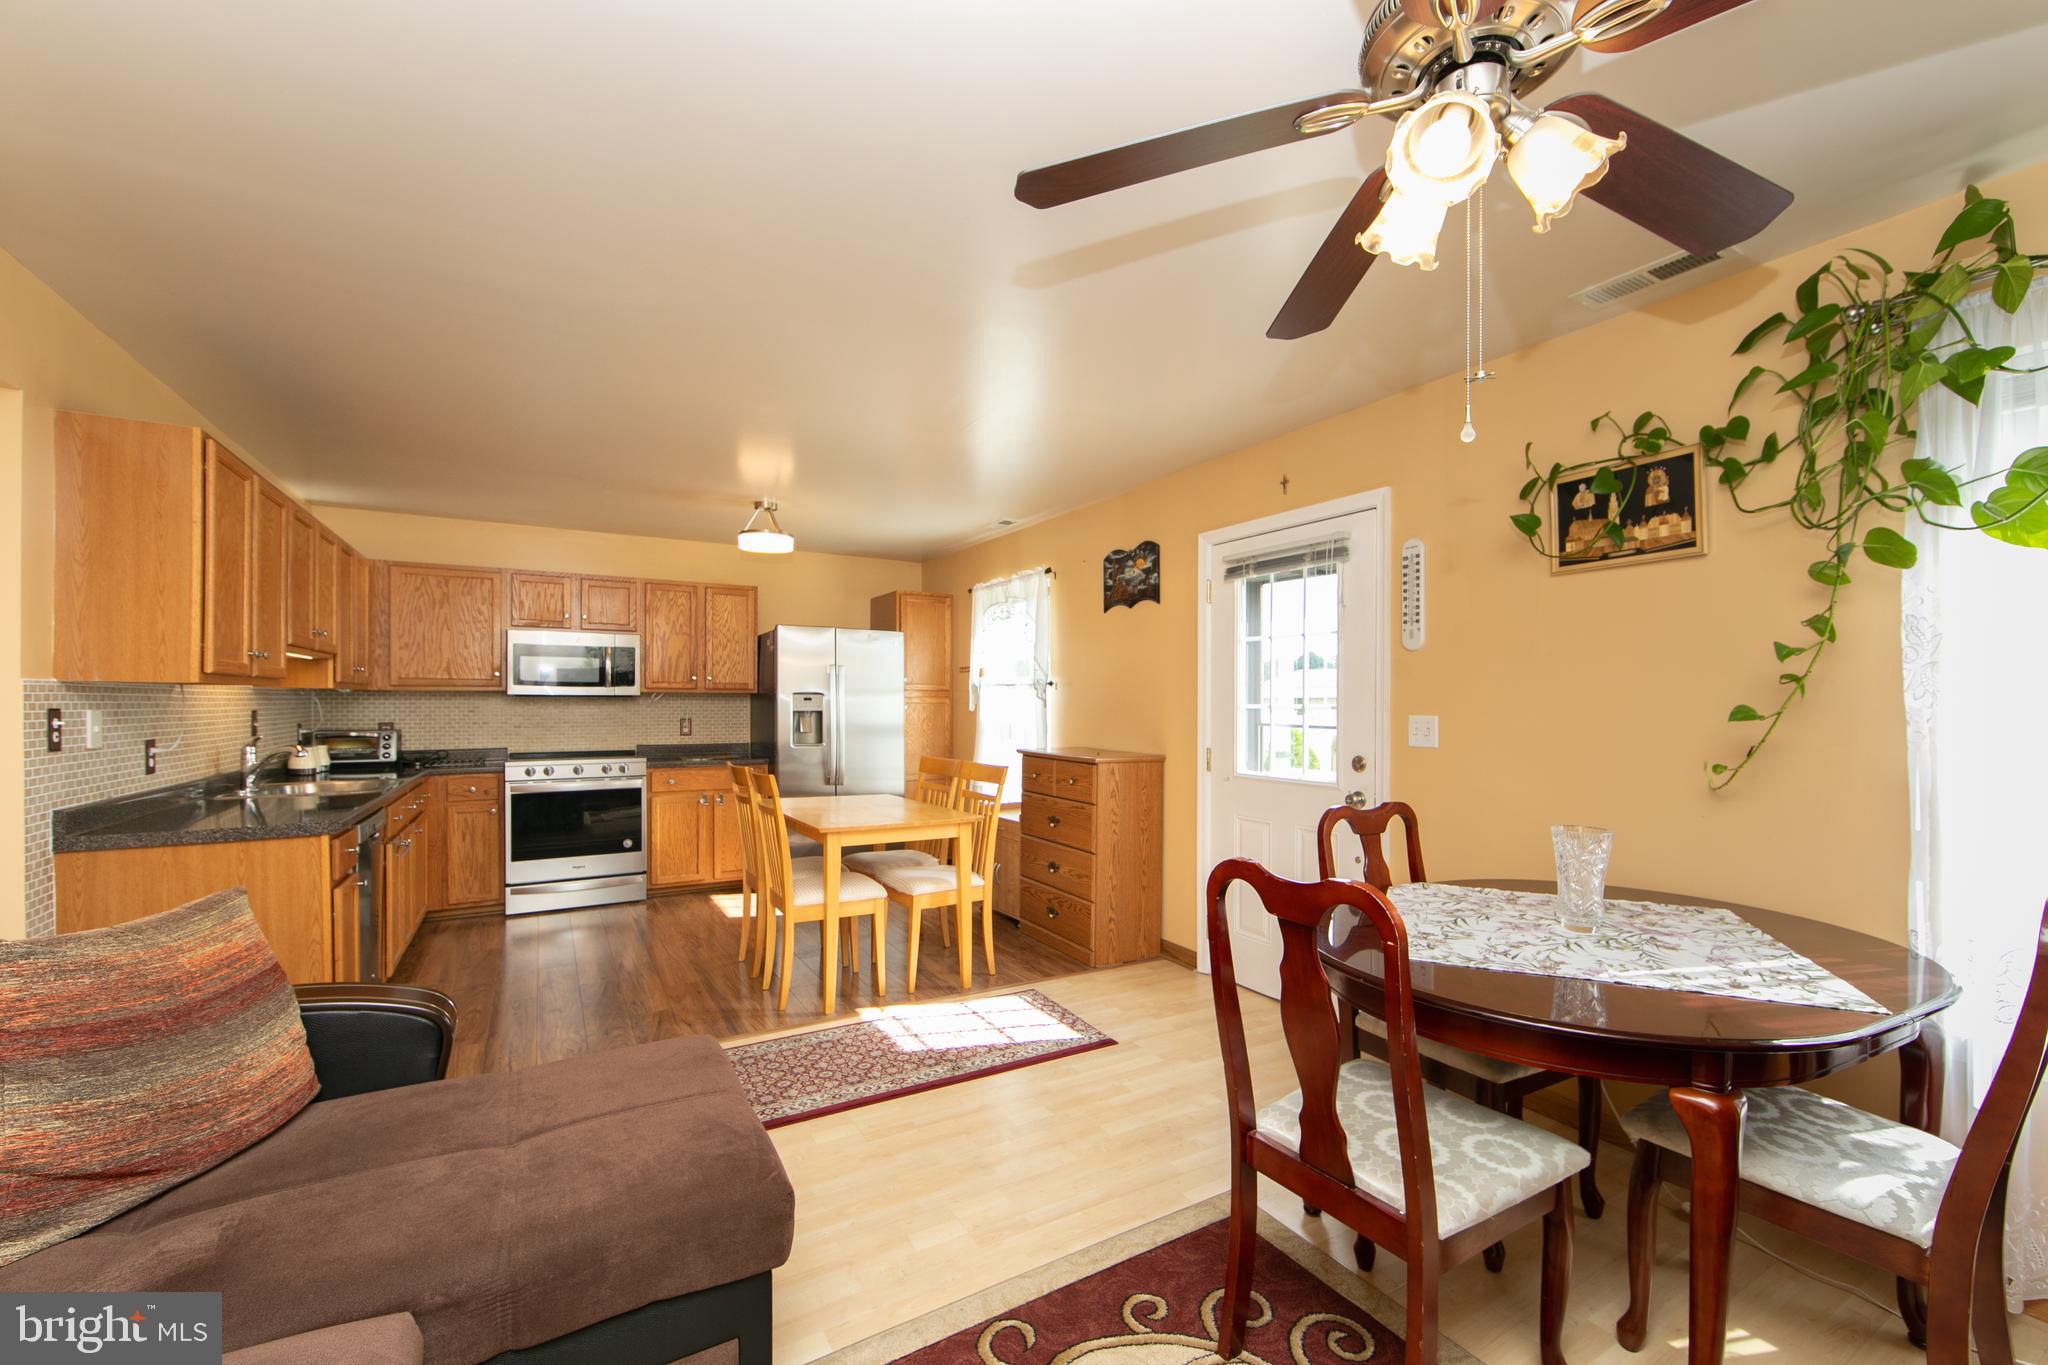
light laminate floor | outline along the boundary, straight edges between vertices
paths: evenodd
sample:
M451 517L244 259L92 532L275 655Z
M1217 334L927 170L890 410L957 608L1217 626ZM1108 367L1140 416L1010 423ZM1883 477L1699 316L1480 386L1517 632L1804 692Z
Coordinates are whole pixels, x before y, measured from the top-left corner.
M782 1128L772 1134L798 1191L796 1251L776 1278L777 1362L803 1362L1225 1189L1225 1109L1208 979L1161 960L1040 983L1039 988L1120 1040L1118 1046ZM1915 1365L1924 1361L1887 1311L1787 1268L1749 1245L1735 1254L1729 1359L1805 1365ZM1610 1147L1601 1167L1610 1210L1601 1222L1580 1219L1565 1351L1574 1365L1677 1365L1685 1360L1684 1224L1675 1212L1664 1215L1649 1346L1637 1356L1616 1346L1611 1325L1626 1303L1622 1232L1626 1156ZM1507 1271L1493 1277L1476 1261L1450 1273L1444 1291L1444 1331L1491 1365L1535 1363L1539 1232L1533 1227L1511 1241ZM1892 1284L1874 1272L1746 1219L1744 1228L1778 1253L1888 1303ZM1263 1100L1291 1088L1275 1005L1247 995L1247 1028L1258 1093ZM1306 1219L1292 1197L1268 1185L1264 1202L1270 1211L1350 1264L1350 1234L1331 1221ZM2016 1318L2013 1343L2022 1361L2048 1361L2048 1325ZM1383 1252L1374 1278L1398 1298L1402 1263Z

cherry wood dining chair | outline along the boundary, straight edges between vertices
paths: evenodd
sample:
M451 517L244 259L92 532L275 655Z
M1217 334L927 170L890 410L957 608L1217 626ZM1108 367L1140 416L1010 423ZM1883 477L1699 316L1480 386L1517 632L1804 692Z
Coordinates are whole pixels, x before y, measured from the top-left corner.
M1571 1275L1572 1179L1586 1163L1584 1151L1566 1139L1422 1081L1415 1030L1406 927L1384 892L1362 882L1293 883L1244 858L1218 863L1207 881L1206 922L1232 1136L1231 1210L1218 1356L1232 1360L1243 1347L1254 1270L1259 1174L1351 1226L1363 1244L1385 1245L1406 1260L1405 1365L1433 1365L1438 1351L1438 1311L1442 1274L1532 1221L1544 1223L1539 1338L1543 1365L1562 1365L1560 1339ZM1265 1108L1256 1108L1226 910L1232 887L1242 884L1273 919L1281 942L1280 1005L1282 1027L1299 1089ZM1379 940L1385 960L1383 1004L1388 1057L1343 1060L1343 1028L1317 953L1318 925L1337 906L1351 906Z
M1527 1095L1572 1080L1577 1079L1577 1134L1589 1160L1580 1178L1580 1199L1588 1218L1599 1219L1605 1207L1597 1182L1597 1164L1604 1104L1600 1081L1484 1056L1425 1037L1417 1044L1423 1058L1470 1081L1477 1102L1519 1119ZM1335 807L1325 811L1318 824L1319 875L1326 879L1339 877L1335 839L1338 828L1349 828L1360 841L1364 864L1363 880L1384 892L1393 886L1393 873L1383 844L1388 829L1397 818L1402 825L1409 881L1427 881L1416 813L1406 802L1388 802L1369 808ZM1382 1036L1381 1022L1362 1012L1355 1021L1360 1029L1377 1040ZM1488 1248L1487 1267L1498 1272L1504 1265L1505 1248Z
M2048 1064L2048 907L2044 907L2033 971L2007 1048L1960 1149L1938 1137L1792 1085L1746 1092L1738 1199L1740 1209L1896 1276L1909 1339L1926 1350L1928 1365L1969 1365L1972 1329L1983 1365L2014 1365L2005 1312L2003 1251L2008 1174L2018 1139ZM1630 1305L1617 1324L1617 1339L1628 1350L1640 1350L1646 1334L1658 1195L1662 1182L1690 1185L1690 1141L1668 1098L1660 1093L1629 1110L1623 1124L1636 1143L1627 1214Z

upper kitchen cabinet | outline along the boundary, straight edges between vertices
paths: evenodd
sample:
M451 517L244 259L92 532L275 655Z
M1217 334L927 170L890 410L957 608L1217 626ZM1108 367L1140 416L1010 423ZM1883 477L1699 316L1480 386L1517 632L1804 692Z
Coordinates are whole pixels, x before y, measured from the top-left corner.
M756 589L744 586L649 582L642 585L642 638L641 687L643 691L753 692L756 682Z
M266 681L282 676L284 664L284 554L289 501L241 461L195 428L59 412L54 420L52 670L61 679L81 681L197 683Z
M348 545L338 545L335 579L336 621L334 636L334 687L346 689L362 689L369 685L369 591L368 562Z
M575 578L570 575L511 570L507 574L507 603L508 625L517 628L573 628L576 602Z
M557 628L633 634L641 629L641 583L636 579L605 578L516 570L507 571L507 623L514 628Z
M390 564L385 575L386 685L397 690L502 690L504 582L499 570L416 564Z
M340 541L303 508L292 507L287 540L287 642L293 649L322 654L338 654L337 639Z
M584 577L577 580L580 614L579 629L630 633L640 629L641 585L639 580Z
M898 591L877 596L871 600L871 629L901 631L905 637L905 687L951 690L953 600L950 595Z

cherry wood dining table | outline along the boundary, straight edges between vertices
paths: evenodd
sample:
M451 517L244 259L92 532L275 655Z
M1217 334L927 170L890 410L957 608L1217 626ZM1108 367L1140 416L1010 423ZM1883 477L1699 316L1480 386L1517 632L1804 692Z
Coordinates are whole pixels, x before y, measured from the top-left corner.
M1942 1083L1933 1017L1958 999L1958 986L1938 962L1876 937L1786 913L1661 891L1610 886L1610 898L1725 908L1860 990L1886 1009L1880 1014L1747 1000L1727 996L1417 962L1411 965L1417 1033L1480 1054L1567 1074L1665 1087L1692 1146L1688 1358L1692 1365L1718 1365L1724 1355L1731 1252L1735 1233L1745 1089L1809 1082L1895 1050L1900 1055L1902 1121L1930 1132L1940 1111ZM1352 908L1339 906L1321 924L1317 948L1336 996L1353 1007L1377 1013L1381 1004L1378 941ZM1446 884L1554 894L1552 881L1477 879Z
M780 803L789 830L820 842L825 913L821 925L823 1012L830 1016L836 1006L841 859L844 849L938 840L952 841L957 893L955 913L960 951L960 984L964 990L972 986L970 875L970 848L976 816L953 808L887 794L784 797ZM883 942L876 943L878 992L886 995L886 963Z

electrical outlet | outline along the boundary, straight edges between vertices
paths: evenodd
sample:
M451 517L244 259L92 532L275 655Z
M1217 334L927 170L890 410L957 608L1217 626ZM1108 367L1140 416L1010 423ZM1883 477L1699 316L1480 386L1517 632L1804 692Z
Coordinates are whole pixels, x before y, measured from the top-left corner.
M1415 748L1439 748L1439 718L1434 715L1411 715L1408 719L1408 746Z
M46 737L47 751L54 753L61 752L63 747L63 714L61 708L51 707L46 710Z
M146 775L154 775L158 769L157 740L152 737L144 741L144 759Z
M687 737L693 735L693 717L686 715L681 717L680 722L680 735Z

